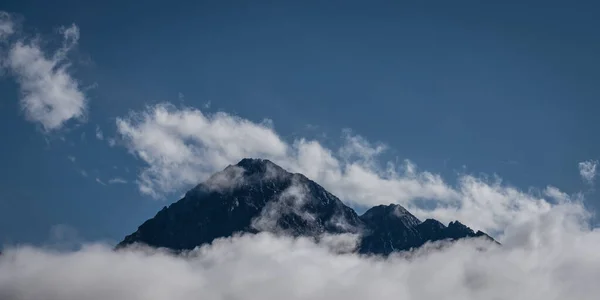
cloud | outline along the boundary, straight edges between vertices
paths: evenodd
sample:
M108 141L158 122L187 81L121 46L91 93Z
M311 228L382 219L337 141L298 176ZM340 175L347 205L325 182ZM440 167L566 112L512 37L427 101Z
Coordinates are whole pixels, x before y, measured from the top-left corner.
M100 184L106 186L107 184L103 182L103 181L98 178L96 178L95 181Z
M239 186L246 183L246 179L244 175L245 170L243 168L235 166L229 166L222 171L214 174L210 176L207 180L203 182L203 186L209 190L207 191L212 191L223 192Z
M0 41L1 41L14 33L14 23L13 23L11 15L6 12L0 11Z
M317 141L300 138L287 142L278 135L270 121L255 122L222 112L208 115L195 108L177 108L168 104L157 104L139 112L132 112L129 116L116 119L118 134L130 152L146 163L137 180L140 192L159 199L171 193L180 193L207 179L214 173L246 157L259 157L269 159L292 172L298 172L317 182L350 205L361 207L393 203L401 204L421 219L435 218L445 223L458 219L472 227L496 235L500 234L509 226L548 212L557 202L556 194L570 200L579 200L579 195L568 195L551 186L523 191L502 182L501 178L459 174L456 185L450 185L438 174L420 170L413 162L406 160L400 163L381 161L381 156L389 148L384 144L371 142L349 130L343 130L341 145L338 149L328 149Z
M28 247L7 249L0 259L0 298L9 300L24 299L32 300L43 299L132 299L232 299L251 300L288 299L292 300L311 299L343 300L388 299L432 300L445 299L520 299L535 300L564 299L595 300L600 292L600 287L596 282L600 275L600 233L589 229L588 216L579 204L568 203L558 205L548 212L510 229L510 235L504 246L498 247L479 241L464 241L442 247L426 247L417 252L392 256L386 259L341 253L335 249L352 243L352 236L328 236L318 243L306 238L279 237L267 233L239 236L217 240L213 244L178 257L157 250L147 249L116 251L105 245L87 245L80 251L65 252Z
M113 138L108 138L107 140L110 147L114 147L116 144L116 140Z
M124 179L117 177L115 178L109 179L108 183L111 184L126 184L128 181Z
M99 126L96 126L95 135L98 140L103 140L104 138L103 132L101 130Z
M598 163L598 161L596 160L589 160L581 162L578 165L580 175L584 181L588 184L592 185L596 176L596 171Z
M80 33L78 27L74 24L68 27L58 28L62 38L62 46L51 54L45 52L41 46L40 38L27 39L15 31L10 14L0 11L0 38L4 38L11 34L17 36L16 41L9 44L7 53L2 59L2 64L17 81L20 88L20 104L28 120L41 124L45 132L59 129L68 121L74 119L82 120L86 112L87 100L85 94L81 91L78 81L71 75L70 70L71 63L68 58L68 54L78 43Z
M74 163L76 161L76 157L71 155L67 156L67 157L70 161Z
M159 104L139 113L135 113L126 118L118 118L116 122L118 130L127 147L149 166L141 172L138 182L140 189L143 193L157 197L166 192L174 192L183 187L197 184L200 178L207 179L215 170L215 166L224 167L240 158L248 156L284 156L288 147L271 129L266 126L223 113L205 115L199 110L190 109L178 110L167 104Z
M279 221L283 215L294 214L307 224L313 223L317 218L304 207L308 199L309 187L301 183L298 176L293 176L291 185L279 194L277 201L268 202L257 218L253 219L251 226L256 229L262 231L285 233L294 234L288 230L280 226Z

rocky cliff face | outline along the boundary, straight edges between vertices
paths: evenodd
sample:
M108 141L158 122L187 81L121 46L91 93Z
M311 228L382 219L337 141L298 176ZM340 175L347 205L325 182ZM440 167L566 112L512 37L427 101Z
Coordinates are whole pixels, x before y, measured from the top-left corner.
M209 243L218 238L231 236L237 233L254 233L265 231L296 236L317 237L325 233L361 233L361 238L358 251L365 254L387 254L421 246L428 241L474 237L482 237L494 240L481 231L475 232L457 221L446 226L435 220L427 219L423 223L400 205L377 206L368 210L361 216L335 196L313 181L300 174L292 174L268 160L256 159L243 159L238 164L229 166L188 192L182 199L163 209L140 226L137 231L126 237L117 247L121 247L135 243L141 243L156 247L163 247L175 250L187 250Z

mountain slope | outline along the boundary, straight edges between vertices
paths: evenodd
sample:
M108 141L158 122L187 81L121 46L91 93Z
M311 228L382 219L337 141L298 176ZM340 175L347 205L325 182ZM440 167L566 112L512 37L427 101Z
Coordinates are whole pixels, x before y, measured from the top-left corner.
M404 250L421 246L424 242L418 229L418 225L422 222L414 216L400 205L391 204L387 206L383 205L376 206L366 211L361 217L363 221L368 229L361 241L359 251L363 253L384 254L388 254L395 251Z
M238 232L253 232L264 231L281 232L293 235L315 236L324 233L360 232L362 223L356 213L319 185L300 174L291 174L268 160L244 159L234 166L230 166L188 192L181 200L163 209L153 218L143 223L136 232L126 237L119 246L140 242L152 246L176 249L192 249L196 246L211 242L217 238L230 236Z
M352 209L322 187L301 174L292 174L268 160L256 159L243 159L238 164L229 166L188 192L182 199L159 211L156 215L139 226L137 231L126 237L117 247L122 247L135 243L141 243L156 247L164 247L176 250L192 249L198 246L211 243L214 239L231 236L237 233L252 233L266 231L295 236L317 237L325 233L358 233L362 235L358 251L365 254L387 254L421 246L428 241L483 236L492 239L480 231L476 232L458 222L452 222L447 227L433 219L422 222L400 205L377 206L370 209L360 216Z

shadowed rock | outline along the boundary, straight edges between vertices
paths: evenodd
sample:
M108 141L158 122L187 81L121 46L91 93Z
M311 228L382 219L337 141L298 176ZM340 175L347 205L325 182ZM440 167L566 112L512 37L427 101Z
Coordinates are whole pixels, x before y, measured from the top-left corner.
M238 233L255 233L264 231L295 236L304 236L317 238L324 233L336 234L341 233L361 233L361 238L357 250L364 254L378 254L387 255L393 252L407 250L421 246L428 241L451 240L473 237L482 237L494 240L482 231L476 232L457 221L453 222L446 226L435 220L429 219L422 222L400 205L379 205L368 210L361 216L335 196L313 181L300 174L290 173L268 160L245 158L235 165L231 165L186 193L183 198L158 212L155 216L138 227L137 231L127 236L116 248L120 248L135 243L139 243L154 247L165 247L176 251L187 250L210 243L217 238L228 237Z

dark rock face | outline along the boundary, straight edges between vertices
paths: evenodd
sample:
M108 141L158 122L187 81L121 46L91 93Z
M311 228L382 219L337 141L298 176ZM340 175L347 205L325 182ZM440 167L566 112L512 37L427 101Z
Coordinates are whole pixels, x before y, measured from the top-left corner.
M244 159L235 166L230 166L190 191L179 201L161 210L155 217L144 222L136 232L126 237L118 246L123 246L136 242L140 242L151 246L175 249L192 249L197 246L212 242L216 238L231 236L236 233L267 231L281 232L297 236L315 236L326 233L360 232L362 223L355 211L346 206L336 197L314 182L299 174L289 173L268 160Z
M397 205L379 206L373 207L359 217L356 212L322 187L300 174L291 174L268 160L256 159L244 159L234 166L229 166L188 192L183 198L158 212L155 217L146 221L132 234L127 236L116 248L122 247L135 243L141 243L156 247L163 247L175 250L187 250L209 243L218 238L231 236L237 233L256 233L262 231L267 231L295 236L317 237L325 233L362 233L358 251L365 254L386 254L418 247L429 241L483 236L493 240L483 232L475 232L457 221L451 223L447 227L437 221L429 219L422 222L401 206Z
M361 253L384 254L388 254L395 251L405 250L422 245L420 234L417 227L421 222L400 205L391 204L387 206L382 205L376 206L366 211L361 217L366 226L367 230L362 238L359 250Z
M388 206L377 206L371 209L360 217L367 225L368 230L364 235L361 241L359 252L366 254L375 254L388 255L393 252L407 250L420 247L426 243L431 242L445 240L456 240L464 238L468 238L485 237L491 241L495 241L491 237L480 231L476 233L471 229L457 221L450 223L447 227L438 221L433 219L428 219L422 222L399 205L392 204ZM373 210L377 211L378 215L373 215Z

